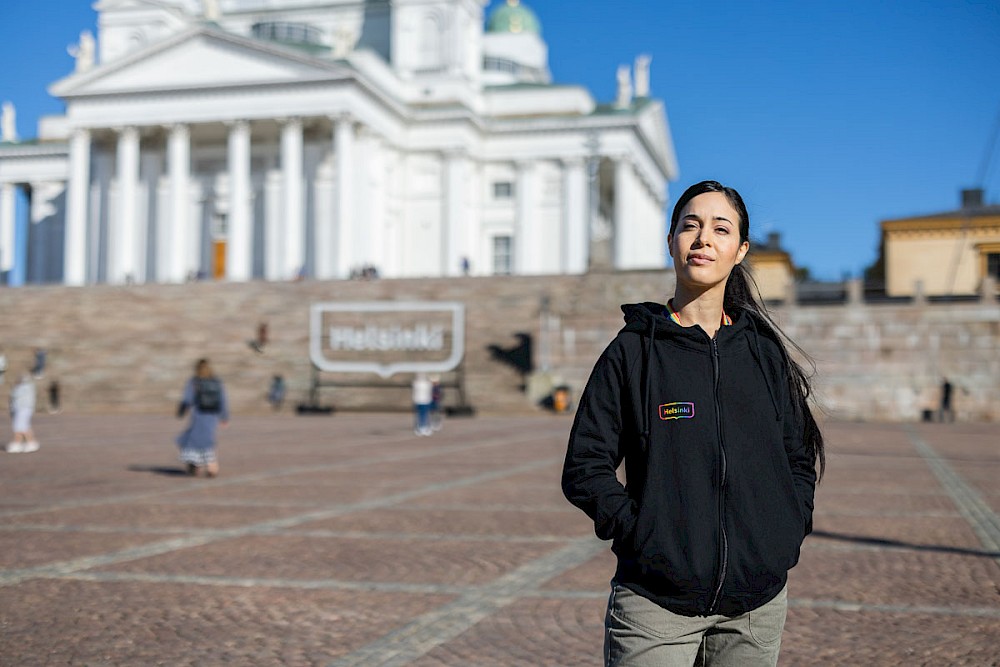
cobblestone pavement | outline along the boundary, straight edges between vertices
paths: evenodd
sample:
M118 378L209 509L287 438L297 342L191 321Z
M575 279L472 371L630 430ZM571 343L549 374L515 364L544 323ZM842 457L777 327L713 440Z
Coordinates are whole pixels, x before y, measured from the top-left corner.
M570 419L550 416L449 420L433 438L414 438L407 415L339 415L242 417L221 433L221 476L213 480L183 476L171 442L180 422L162 416L38 416L35 426L43 447L32 455L0 455L0 666L65 665L315 665L323 667L401 665L420 667L600 665L603 614L614 560L585 517L563 500L558 481ZM828 423L829 468L817 495L816 526L790 579L790 606L781 665L999 665L1000 657L1000 442L996 425L905 425Z

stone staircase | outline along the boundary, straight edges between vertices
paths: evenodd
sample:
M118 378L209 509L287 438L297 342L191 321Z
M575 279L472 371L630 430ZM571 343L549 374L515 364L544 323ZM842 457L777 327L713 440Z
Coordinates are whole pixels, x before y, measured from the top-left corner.
M531 332L538 360L540 312L545 298L562 325L551 337L562 342L567 326L576 333L576 345L569 354L560 343L551 356L562 372L553 378L580 386L599 352L621 324L616 300L638 299L640 294L663 294L672 287L672 272L654 271L576 276L464 278L408 280L267 282L83 287L37 286L0 290L0 343L9 358L8 385L18 371L30 367L36 346L49 352L45 378L38 382L40 398L51 379L59 380L63 409L75 412L161 412L173 410L196 359L206 356L226 385L234 411L245 413L268 411L265 394L272 375L281 373L287 381L289 403L307 400L311 379L308 324L311 303L332 301L414 300L423 301L459 301L466 304L465 380L468 400L479 412L533 411L535 403L523 393L520 373L490 357L488 345L511 346L517 332ZM321 402L345 408L380 406L387 409L409 409L409 391L402 387L321 390ZM255 337L258 322L268 323L269 341L264 354L255 353L247 343ZM323 380L356 380L361 378L323 374ZM409 377L397 376L394 383L408 382Z
M35 346L49 351L45 377L38 382L40 407L47 404L45 389L53 378L60 382L63 408L74 413L173 412L196 358L207 357L226 384L234 412L245 414L269 411L265 396L272 375L281 373L288 383L288 403L293 405L308 399L312 374L309 356L309 314L312 303L388 300L459 301L466 305L465 384L469 403L482 413L513 413L537 410L536 401L552 385L566 383L578 397L598 355L622 325L620 303L663 299L674 290L672 271L637 271L564 276L469 277L411 280L267 282L121 286L0 288L0 342L10 362L3 397L17 373L30 367ZM1000 307L994 300L970 303L809 306L785 306L772 312L788 334L812 356L818 367L816 395L825 412L834 418L912 420L937 404L937 390L945 374L955 385L959 418L1000 421ZM323 388L319 401L343 409L409 410L408 374L390 379L398 385L378 388ZM512 347L518 331L532 334L536 372L524 392L521 374L490 356L489 346ZM269 325L269 344L262 355L248 347L261 321ZM375 380L379 378L322 374L323 381ZM445 403L456 401L455 391L448 389Z

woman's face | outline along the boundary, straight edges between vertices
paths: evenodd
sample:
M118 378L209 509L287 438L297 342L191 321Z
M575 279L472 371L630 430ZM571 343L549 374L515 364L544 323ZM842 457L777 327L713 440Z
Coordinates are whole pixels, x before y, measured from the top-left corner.
M725 284L734 266L742 261L749 248L749 243L740 239L740 216L723 193L707 192L692 198L681 212L675 229L667 238L678 282L691 287L706 289Z

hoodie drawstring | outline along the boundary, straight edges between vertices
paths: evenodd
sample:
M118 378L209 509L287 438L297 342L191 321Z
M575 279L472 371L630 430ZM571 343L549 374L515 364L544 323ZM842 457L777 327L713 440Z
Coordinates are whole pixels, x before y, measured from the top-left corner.
M749 341L752 354L763 375L770 399L774 408L776 417L776 421L780 421L782 417L782 412L778 403L769 375L763 365L762 360L762 354L759 342L760 335L753 317L748 314L748 318L753 331L752 340ZM744 330L749 337L750 335L749 330Z
M650 318L649 339L647 347L645 369L644 395L641 398L640 403L644 412L643 427L643 432L641 436L642 445L645 450L648 446L651 430L651 418L652 410L651 385L653 348L656 326L656 318Z

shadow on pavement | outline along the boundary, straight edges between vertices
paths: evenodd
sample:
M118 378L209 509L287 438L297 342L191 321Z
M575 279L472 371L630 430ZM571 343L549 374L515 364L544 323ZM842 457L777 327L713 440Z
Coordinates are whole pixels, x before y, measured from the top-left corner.
M168 476L189 476L184 468L177 467L163 466L134 465L128 465L127 470L134 472L146 472Z
M978 557L1000 558L1000 552L973 549L940 545L933 545L917 544L895 540L859 535L853 535L817 530L812 532L809 536L824 539L853 542L863 544L892 548L906 549L918 551L928 551Z

